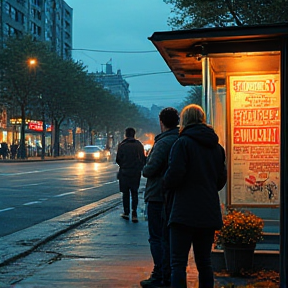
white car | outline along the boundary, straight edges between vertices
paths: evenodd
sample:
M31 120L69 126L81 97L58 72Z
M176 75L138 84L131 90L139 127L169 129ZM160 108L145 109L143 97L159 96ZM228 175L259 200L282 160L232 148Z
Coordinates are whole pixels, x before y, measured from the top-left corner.
M83 149L82 149L76 153L76 159L80 161L109 161L110 159L111 154L109 150L105 149L102 148L96 145L90 145L83 147Z

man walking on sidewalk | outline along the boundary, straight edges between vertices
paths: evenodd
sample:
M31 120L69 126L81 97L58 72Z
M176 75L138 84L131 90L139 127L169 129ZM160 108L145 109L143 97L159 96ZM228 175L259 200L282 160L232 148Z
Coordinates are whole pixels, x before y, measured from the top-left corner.
M141 172L145 163L145 159L144 148L141 142L135 139L135 133L136 133L134 128L127 128L125 131L125 138L118 146L116 158L116 163L120 166L118 176L120 190L123 194L122 200L124 212L121 216L124 220L129 220L130 208L130 193L131 191L132 205L132 222L138 222L137 214L138 198L138 191L140 183L141 176Z
M171 107L169 107L162 110L159 115L161 133L155 137L155 142L148 156L146 164L143 169L143 176L147 178L145 193L144 197L147 207L149 238L150 248L154 264L154 268L149 279L141 281L140 284L143 288L151 288L171 285L170 284L170 276L171 272L170 268L169 237L167 225L167 211L164 210L168 208L165 204L164 206L165 194L166 194L162 187L162 180L168 166L168 160L170 151L172 146L178 137L178 128L179 118L178 111Z

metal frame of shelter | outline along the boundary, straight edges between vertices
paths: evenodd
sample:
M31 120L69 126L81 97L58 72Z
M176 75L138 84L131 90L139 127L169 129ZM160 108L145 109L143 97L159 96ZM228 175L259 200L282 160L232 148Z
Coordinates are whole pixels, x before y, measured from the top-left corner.
M280 288L288 287L288 240L287 233L288 221L287 217L288 211L288 116L288 23L266 25L234 27L193 29L189 30L155 32L149 39L155 46L181 85L202 85L203 91L202 103L207 115L207 119L213 119L214 100L214 94L208 91L226 82L228 90L223 93L231 91L231 81L229 77L235 75L235 71L239 71L239 79L244 79L248 76L250 80L257 75L260 79L266 75L277 75L275 82L279 83L278 92L279 103L278 107L279 111L279 158L279 196L278 209L280 209ZM233 140L229 142L231 136L227 131L223 134L230 136L225 138L227 150L231 149ZM232 100L236 96L231 93L224 99ZM225 124L231 133L231 126L226 117ZM273 206L259 204L257 208ZM248 69L253 70L254 75L247 73ZM264 98L269 94L263 92ZM229 196L227 204L231 203ZM227 111L231 108L227 106ZM257 108L257 111L263 109ZM234 183L230 182L230 186Z

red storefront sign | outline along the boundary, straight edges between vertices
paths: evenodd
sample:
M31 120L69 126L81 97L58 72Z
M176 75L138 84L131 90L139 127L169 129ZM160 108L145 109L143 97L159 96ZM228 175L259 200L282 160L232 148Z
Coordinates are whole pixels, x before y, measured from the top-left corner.
M30 130L39 131L39 132L43 131L43 122L41 121L32 121L28 123L28 129ZM47 132L51 132L52 130L52 126L50 125L46 125L46 130Z

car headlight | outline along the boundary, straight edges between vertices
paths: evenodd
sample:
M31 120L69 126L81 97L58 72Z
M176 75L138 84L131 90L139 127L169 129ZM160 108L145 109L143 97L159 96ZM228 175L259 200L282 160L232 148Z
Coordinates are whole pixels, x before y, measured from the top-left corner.
M100 158L100 152L96 152L93 154L94 158Z
M85 154L83 153L85 152L79 152L78 155L79 158L83 158Z

